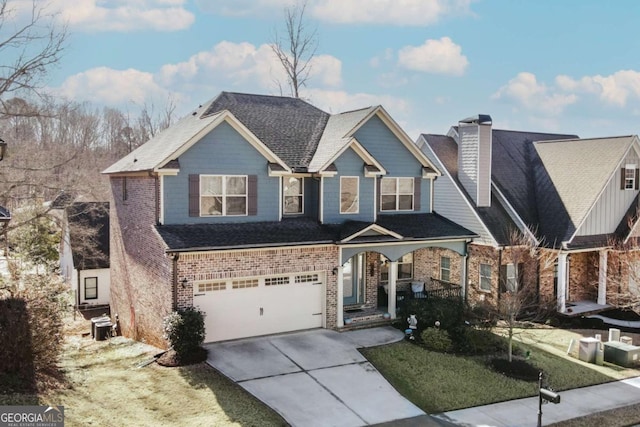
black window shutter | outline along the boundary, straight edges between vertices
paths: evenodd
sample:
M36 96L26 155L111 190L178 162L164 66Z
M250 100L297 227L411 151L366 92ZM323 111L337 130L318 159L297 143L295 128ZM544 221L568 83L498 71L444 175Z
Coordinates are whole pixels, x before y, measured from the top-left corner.
M381 201L380 203L381 195L381 188L382 178L375 178L377 183L376 188L376 199L374 205L376 212L380 211L381 209Z
M200 216L200 196L199 191L200 183L199 174L190 174L189 177L189 217L196 217Z
M499 276L500 288L500 292L504 293L508 290L507 283L507 266L505 265L501 265L499 270L500 278Z
M421 207L421 184L422 178L420 177L415 177L414 182L414 211L420 211Z
M249 175L247 183L248 198L247 213L252 216L257 214L258 207L257 204L257 175Z
M640 189L639 181L640 175L640 169L636 168L635 171L635 190L636 190Z
M621 170L621 184L620 189L623 190L625 189L625 170L623 167Z

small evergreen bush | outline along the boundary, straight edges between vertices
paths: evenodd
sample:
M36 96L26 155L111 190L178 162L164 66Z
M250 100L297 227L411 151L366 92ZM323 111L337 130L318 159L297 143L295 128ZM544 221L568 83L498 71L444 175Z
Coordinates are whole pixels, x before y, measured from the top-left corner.
M200 347L204 341L205 335L204 318L202 312L192 307L176 311L165 317L163 324L164 338L168 340L180 360L187 360L191 354L199 352Z
M443 353L450 352L453 348L453 343L450 337L448 332L446 330L433 327L431 327L423 330L420 336L424 347L430 350Z

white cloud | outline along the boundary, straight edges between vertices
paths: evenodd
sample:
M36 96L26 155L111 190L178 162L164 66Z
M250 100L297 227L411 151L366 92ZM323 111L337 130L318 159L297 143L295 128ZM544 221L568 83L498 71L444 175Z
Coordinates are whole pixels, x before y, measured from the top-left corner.
M159 80L164 84L173 86L182 84L215 81L217 85L223 85L242 86L244 91L251 88L268 89L273 89L277 86L276 82L280 82L285 87L287 79L283 69L269 45L263 44L257 47L248 42L236 43L223 41L213 46L212 50L200 52L192 56L186 61L174 64L167 64L162 67L159 74ZM341 83L341 60L329 55L317 55L312 59L309 81L316 85L331 87L338 87Z
M324 21L347 24L353 23L380 24L424 26L436 23L444 16L456 14L469 14L471 0L351 0L347 1L341 0L325 0L312 2L310 8L313 16Z
M459 14L471 14L470 8L471 0L324 0L308 0L306 16L330 23L351 24L355 23L370 24L381 24L423 26L434 24L444 17ZM297 0L215 0L197 0L196 4L201 10L225 16L281 16L284 8L296 5Z
M406 113L410 110L410 105L408 101L404 99L387 95L379 95L364 93L349 93L345 91L334 90L306 89L301 92L301 96L319 108L331 113L337 113L377 105L383 105L388 112L393 115L393 112Z
M597 96L606 103L621 107L625 107L630 97L640 99L640 72L632 70L621 70L607 76L598 75L592 76L585 76L577 80L565 75L560 75L556 77L556 85L566 92L572 92L592 94Z
M59 12L60 19L66 23L75 31L98 32L109 31L124 32L145 30L164 31L172 31L183 30L190 27L195 19L194 15L184 7L186 0L113 0L109 1L93 0L51 0L51 10Z
M90 101L103 103L109 105L123 105L131 102L142 105L152 99L160 97L166 99L170 92L158 85L152 74L133 69L117 70L105 67L98 67L68 77L59 88L52 89L55 93L77 101Z
M505 99L515 101L518 105L530 110L538 111L547 115L551 115L561 113L566 106L573 104L578 100L576 94L568 94L554 93L554 88L550 88L543 83L539 83L535 75L527 72L521 72L498 90L492 97L494 99Z
M400 49L398 53L398 65L403 68L416 71L440 74L446 74L459 76L463 74L468 64L466 56L462 55L462 50L460 46L456 44L448 37L443 37L438 40L426 40L421 46L406 46Z

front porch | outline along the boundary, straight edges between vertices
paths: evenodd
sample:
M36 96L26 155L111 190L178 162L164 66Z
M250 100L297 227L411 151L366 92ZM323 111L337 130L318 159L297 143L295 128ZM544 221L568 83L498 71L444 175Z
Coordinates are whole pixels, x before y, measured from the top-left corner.
M561 316L569 318L577 317L585 315L595 314L613 308L613 306L606 304L600 304L596 302L592 301L583 300L581 301L567 301L565 304L567 309L563 312L558 312Z
M396 292L396 313L400 311L404 303L411 300L421 300L455 298L460 300L463 296L462 287L457 284L448 282L433 278L423 280L415 280L411 282L402 282L398 284L398 289ZM377 298L378 303L376 307L365 307L349 306L345 307L343 312L344 324L344 330L350 330L389 324L396 318L388 312L388 295L384 286L379 286Z

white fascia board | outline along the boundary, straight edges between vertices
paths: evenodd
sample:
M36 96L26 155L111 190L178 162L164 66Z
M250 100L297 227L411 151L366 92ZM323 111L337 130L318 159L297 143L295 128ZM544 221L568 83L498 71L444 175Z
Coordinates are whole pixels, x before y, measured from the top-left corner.
M319 169L319 173L324 175L328 172L324 170L328 167L338 159L348 148L352 148L357 155L362 158L365 163L371 164L377 167L382 173L382 174L386 174L386 170L382 166L355 138L351 137L343 146L340 150L339 150Z
M405 238L401 235L376 224L371 224L359 232L355 233L340 241L342 243L346 243L356 238L369 231L374 231L383 235L388 235L395 238L399 240Z
M376 114L391 131L415 157L420 162L422 166L431 167L439 173L441 173L439 169L433 165L420 149L409 137L381 105L376 106L366 117L347 134L347 136L351 136L355 134L359 128L363 126L369 119Z
M184 144L177 150L158 164L164 164L173 159L177 158L193 146L197 142L219 125L224 122L228 124L232 127L248 142L270 162L279 164L286 170L291 171L287 164L276 155L230 112L226 110L218 114L218 117L194 135ZM158 167L153 170L158 172Z
M534 242L537 247L540 243L534 234L520 217L517 213L513 207L508 201L504 195L492 181L492 191L494 191L501 204L505 207L509 216L516 224L525 235Z

